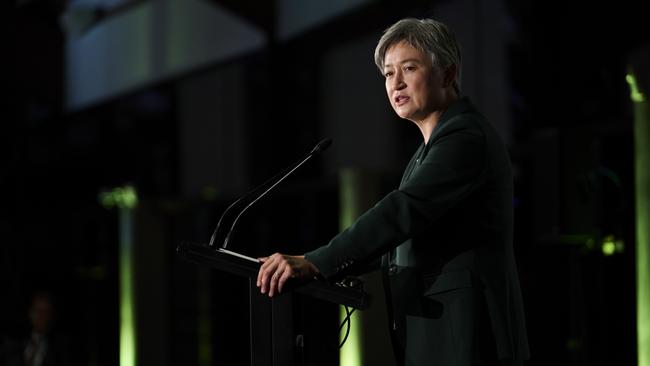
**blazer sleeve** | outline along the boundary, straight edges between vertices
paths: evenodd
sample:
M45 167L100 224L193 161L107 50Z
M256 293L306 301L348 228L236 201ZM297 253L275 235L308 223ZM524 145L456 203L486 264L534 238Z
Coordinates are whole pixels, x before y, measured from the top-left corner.
M331 277L357 264L370 262L422 231L479 186L486 170L486 141L482 131L472 119L458 117L450 120L436 132L429 151L425 158L399 190L392 191L357 219L355 223L332 239L328 244L305 254L306 259L313 263L325 277Z

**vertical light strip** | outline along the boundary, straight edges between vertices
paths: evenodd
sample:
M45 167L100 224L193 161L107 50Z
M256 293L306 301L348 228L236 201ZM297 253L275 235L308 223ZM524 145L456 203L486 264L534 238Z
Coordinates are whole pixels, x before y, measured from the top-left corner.
M133 211L138 202L136 190L133 186L117 187L113 191L100 192L99 197L100 203L107 209L118 207L118 220L119 240L118 253L119 319L119 366L135 366L137 358L136 325L135 312L136 306L134 292L134 244Z
M136 366L136 343L135 320L135 310L133 286L134 281L133 270L133 216L131 207L119 207L119 262L118 266L119 280L119 288L120 336L119 340L120 344L120 366Z
M639 366L650 366L650 237L650 109L647 101L643 94L638 88L634 75L629 74L625 77L631 89L631 96L634 106L634 141L635 187L636 225L636 271L637 305L637 350Z
M339 225L342 230L350 226L356 219L361 214L359 206L358 191L364 188L360 186L358 174L354 169L344 169L340 171L339 180L339 205L340 209L339 220ZM347 339L344 345L340 350L340 366L359 366L363 365L361 346L361 312L355 311L350 320L350 331ZM340 318L342 322L346 316L346 311L342 306L340 309ZM345 336L346 326L340 331L340 341Z

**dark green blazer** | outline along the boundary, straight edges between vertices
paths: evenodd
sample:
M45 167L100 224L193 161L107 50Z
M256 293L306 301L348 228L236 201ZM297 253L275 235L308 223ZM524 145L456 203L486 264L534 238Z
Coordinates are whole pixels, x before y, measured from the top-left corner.
M406 168L399 189L391 192L326 245L306 254L306 258L317 266L323 275L330 278L345 275L380 259L385 279L392 337L399 365L468 365L496 358L514 360L527 359L529 355L521 295L512 245L513 217L513 187L511 167L507 151L498 134L466 97L451 104L441 118L427 143L418 148Z

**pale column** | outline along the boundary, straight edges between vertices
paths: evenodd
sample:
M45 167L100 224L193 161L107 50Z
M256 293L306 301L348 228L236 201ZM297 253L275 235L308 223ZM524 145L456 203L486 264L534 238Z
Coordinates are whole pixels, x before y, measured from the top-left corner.
M636 228L636 266L637 300L637 338L638 366L650 366L650 236L650 110L647 100L637 84L634 74L630 73L626 79L630 85L632 101L634 105L634 150L635 184Z

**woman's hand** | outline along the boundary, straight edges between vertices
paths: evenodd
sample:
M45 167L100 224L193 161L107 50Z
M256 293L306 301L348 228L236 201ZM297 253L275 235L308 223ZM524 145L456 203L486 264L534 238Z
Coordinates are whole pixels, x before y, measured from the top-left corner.
M318 269L310 262L305 259L304 256L292 256L276 253L268 257L258 258L263 263L258 273L257 284L263 294L268 292L269 298L281 292L285 283L289 278L300 279L311 279L318 273Z

